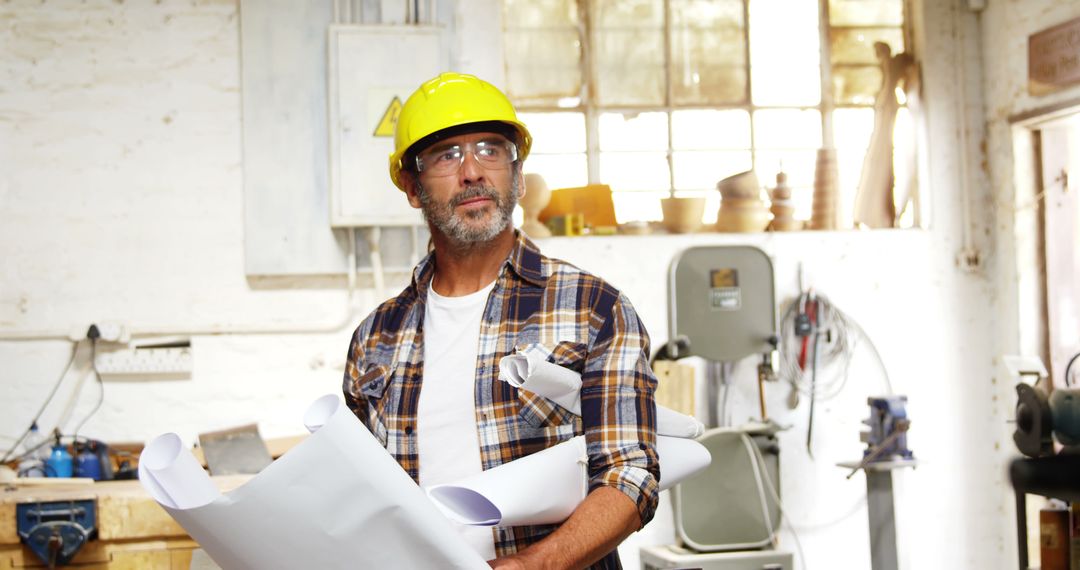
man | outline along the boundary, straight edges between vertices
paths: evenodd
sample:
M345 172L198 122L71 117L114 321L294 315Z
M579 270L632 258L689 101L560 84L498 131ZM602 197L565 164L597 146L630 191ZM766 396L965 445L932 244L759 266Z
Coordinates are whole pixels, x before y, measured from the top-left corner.
M349 406L417 483L427 487L490 469L584 433L588 450L589 495L563 524L525 527L463 527L458 530L496 568L619 568L616 545L651 519L657 502L659 470L655 448L655 379L648 365L648 335L627 299L607 283L568 264L542 256L536 246L512 228L511 213L525 190L521 165L529 152L532 138L503 92L470 75L445 73L423 84L408 100L399 115L390 169L391 179L414 207L422 210L432 234L433 252L416 266L410 286L367 316L352 338L343 388ZM542 351L549 361L582 373L580 418L552 402L498 380L498 360L516 351Z

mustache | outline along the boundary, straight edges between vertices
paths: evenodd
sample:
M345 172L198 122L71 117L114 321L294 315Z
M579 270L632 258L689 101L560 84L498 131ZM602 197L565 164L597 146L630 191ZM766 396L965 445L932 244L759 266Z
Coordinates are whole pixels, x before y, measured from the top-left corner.
M498 193L494 187L487 187L478 185L468 187L460 193L452 198L449 203L449 207L455 207L466 201L478 198L486 198L494 201L497 206L500 202Z

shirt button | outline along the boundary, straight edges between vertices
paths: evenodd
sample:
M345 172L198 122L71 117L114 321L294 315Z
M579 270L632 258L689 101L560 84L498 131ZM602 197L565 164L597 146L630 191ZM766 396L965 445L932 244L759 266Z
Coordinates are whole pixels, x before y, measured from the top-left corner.
M413 428L412 426L409 426L405 427L404 431L407 435L411 435L413 432Z

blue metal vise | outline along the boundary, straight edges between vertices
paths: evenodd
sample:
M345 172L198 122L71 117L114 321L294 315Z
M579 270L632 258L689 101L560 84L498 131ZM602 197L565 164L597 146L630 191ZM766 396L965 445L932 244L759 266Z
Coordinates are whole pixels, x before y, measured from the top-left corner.
M16 516L18 533L27 546L50 568L68 564L84 544L96 534L96 515L94 500L65 501L28 503L16 505Z
M898 459L909 460L913 459L913 453L907 447L906 434L911 422L907 417L905 408L907 400L906 396L868 397L871 413L869 418L862 422L871 428L861 433L861 440L870 446L864 451L863 464L882 461L889 461Z

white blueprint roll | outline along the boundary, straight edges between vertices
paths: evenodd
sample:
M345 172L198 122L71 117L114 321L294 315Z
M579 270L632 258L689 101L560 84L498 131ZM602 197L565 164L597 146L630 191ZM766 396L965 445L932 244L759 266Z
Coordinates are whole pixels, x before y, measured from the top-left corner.
M206 486L214 487L206 474L196 462L197 473L190 468L194 460L189 451L178 452L180 439L171 433L151 441L143 455L151 461L140 461L140 479L146 489L221 567L229 569L357 568L424 568L483 569L489 566L464 542L428 498L335 394L316 399L303 420L315 432L242 486L224 495L209 493Z
M577 436L555 446L452 483L434 486L428 489L428 494L452 518L464 524L484 526L511 526L560 523L566 519L585 498L588 492L586 446L584 436ZM660 490L665 490L706 468L711 462L711 456L705 447L695 440L661 436L656 439L661 468Z
M463 524L486 526L513 526L557 523L566 519L587 495L587 457L584 436L578 436L552 447L449 484L436 485L428 489L429 496L452 518Z

